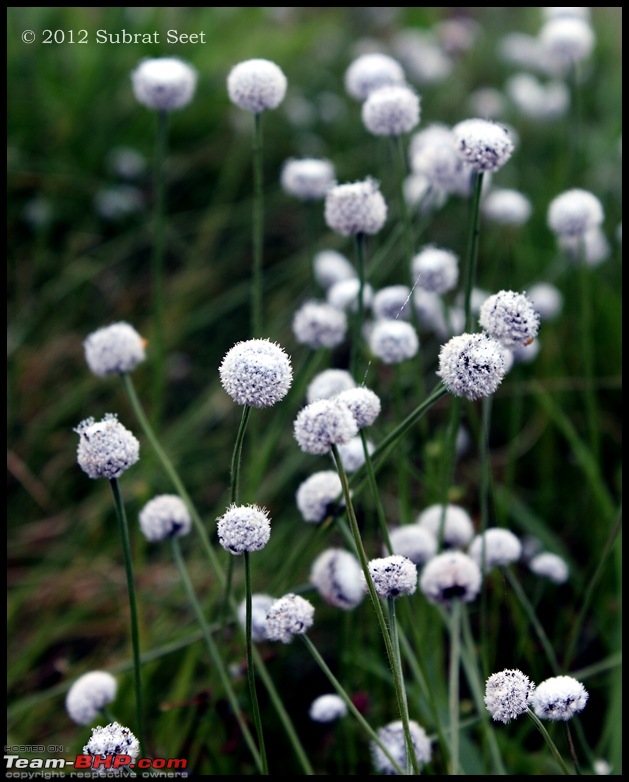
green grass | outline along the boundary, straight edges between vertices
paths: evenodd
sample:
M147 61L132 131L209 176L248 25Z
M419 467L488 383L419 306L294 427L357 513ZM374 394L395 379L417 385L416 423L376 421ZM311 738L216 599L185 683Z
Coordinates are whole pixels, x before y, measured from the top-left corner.
M158 437L181 475L225 571L229 557L216 543L216 519L229 503L231 455L241 413L221 388L217 366L233 343L249 337L253 202L252 117L229 104L225 83L230 67L245 59L264 56L280 65L290 83L285 103L264 115L264 319L266 335L291 354L296 382L281 405L253 412L242 453L241 498L268 507L272 521L271 543L251 558L254 591L303 593L317 608L310 638L374 729L398 717L383 641L368 599L350 614L326 605L308 585L310 564L325 547L346 544L341 521L317 526L304 523L294 502L298 485L316 470L333 469L331 459L303 455L292 437L292 422L304 403L306 384L318 370L347 361L342 350L312 355L293 338L290 321L299 302L323 294L313 286L306 248L310 229L306 208L280 190L279 173L284 159L310 155L333 160L340 183L372 176L380 180L391 212L384 230L367 242L367 277L375 287L410 282L386 140L370 137L361 123L359 105L344 92L343 73L366 38L387 49L396 30L410 26L427 28L454 15L455 8L356 9L348 8L8 8L8 487L8 728L8 745L63 745L69 758L80 752L90 733L67 717L63 701L69 685L82 673L101 668L116 674L120 691L110 711L133 729L135 705L124 564L109 485L88 479L76 464L77 423L112 411L141 439L141 460L119 479L131 530L143 656L148 753L156 757L184 757L199 776L256 774L167 546L149 545L140 534L136 515L151 497L174 489L142 433L120 379L92 377L84 361L82 340L102 325L124 319L149 339L148 359L132 376L149 414L152 397L151 171L156 117L134 100L128 75L143 56L177 55L199 70L198 90L191 104L170 117L166 186L165 322L166 386ZM531 220L515 233L485 222L481 226L477 284L482 290L524 290L539 279L553 282L565 296L561 317L542 325L537 359L514 367L493 398L489 450L490 465L489 522L535 538L568 562L571 579L561 587L534 577L523 564L513 568L562 667L586 685L590 702L571 726L583 772L590 775L594 758L603 758L622 774L621 507L621 158L622 10L592 8L596 45L579 88L580 166L572 171L568 150L576 129L566 117L548 124L526 120L508 107L503 119L517 132L517 149L494 183L522 191L534 205ZM467 671L484 677L505 667L519 667L537 682L554 674L530 620L506 578L487 581L487 613L476 602L467 607L472 649L464 647L460 700L460 763L466 774L494 773L486 730L492 731L508 775L561 773L530 721L487 725ZM310 701L332 687L301 642L289 644L258 644L259 653L315 774L372 775L367 736L350 716L329 728L308 719ZM448 626L419 591L397 608L410 713L436 741L428 774L448 774ZM456 58L452 75L441 84L421 86L422 128L435 121L451 125L473 115L468 96L480 86L502 89L513 69L498 59L497 43L506 33L538 31L541 8L472 8L479 26L476 46ZM445 397L426 415L376 477L389 523L414 520L400 518L400 486L406 486L413 515L441 498L443 444L452 401ZM591 190L603 204L610 257L585 273L591 316L585 336L578 269L563 264L545 220L550 199L573 186ZM377 443L399 423L395 379L406 416L435 384L439 340L422 332L421 361L404 364L398 376L363 352L360 377L383 399L383 412L367 435ZM251 717L243 637L232 624L220 634L221 586L194 531L181 545L193 586L212 626L245 714ZM146 208L119 221L103 220L92 206L97 192L118 182L107 163L115 147L131 147L143 155L149 168L137 183ZM270 774L303 775L305 770L264 681L257 681ZM423 222L416 244L435 243L465 256L470 206L466 199L453 198ZM475 444L457 463L448 495L480 520L481 465ZM98 45L96 30L204 32L204 45ZM377 515L366 483L354 498L368 555L380 556ZM317 248L335 248L354 259L354 244L326 229L322 208L313 214ZM40 36L46 30L88 30L89 44L44 44ZM462 415L475 443L481 428L481 404L463 403ZM37 227L24 216L37 198L48 204L51 218ZM237 600L244 596L244 571L237 560L232 588ZM563 726L548 724L553 738L568 760ZM594 430L585 404L588 390L595 395ZM592 376L584 363L583 337L592 349ZM27 28L37 33L35 44L21 42Z

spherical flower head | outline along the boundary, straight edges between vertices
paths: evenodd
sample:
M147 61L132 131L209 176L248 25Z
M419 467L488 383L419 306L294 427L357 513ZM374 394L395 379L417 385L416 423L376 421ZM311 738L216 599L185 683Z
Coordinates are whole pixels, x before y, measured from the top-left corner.
M531 216L532 208L530 200L517 190L502 188L495 188L485 197L482 203L482 212L487 219L497 224L508 226L519 226L525 224Z
M569 569L564 559L557 555L550 552L540 552L529 561L529 569L535 574L545 578L557 584L565 583L568 579L569 575Z
M291 643L294 636L306 634L314 622L314 606L307 600L293 593L289 593L275 601L269 609L267 616L267 638L272 641L280 641L285 644Z
M411 170L414 174L425 177L433 190L449 194L467 195L469 191L469 169L460 158L457 149L457 141L452 129L439 123L433 123L412 136L409 151L409 159Z
M558 245L568 260L575 264L583 262L589 267L596 267L609 258L611 251L610 243L599 225L586 231L583 235L572 236L564 235L558 235Z
M337 308L346 312L356 312L358 309L358 305L360 293L360 282L357 276L349 279L341 280L331 285L327 291L326 296L328 303ZM374 294L372 286L368 283L363 283L363 306L366 311L371 305Z
M417 569L414 563L406 557L401 555L392 555L386 557L373 559L367 564L377 595L381 598L395 598L405 595L412 595L417 589ZM363 572L363 580L365 592L367 587Z
M265 593L253 593L251 597L251 624L252 640L255 642L262 642L268 639L266 625L267 614L270 607L275 602L275 598ZM239 605L238 610L238 619L242 628L246 629L246 599L243 599Z
M291 360L282 347L266 339L252 339L236 343L225 355L219 368L220 379L224 389L237 404L260 408L270 407L284 398L291 387L293 376Z
M405 83L405 76L403 68L398 61L387 55L380 53L368 53L359 56L351 63L345 72L344 77L345 88L349 95L360 102L365 101L373 90L383 86L396 85L401 85Z
M404 770L406 766L406 744L403 724L401 720L390 722L376 731L378 737L399 766ZM430 762L432 753L430 741L424 729L415 720L409 720L409 730L416 760L419 768ZM372 739L370 746L372 761L375 769L385 775L397 775L397 771L387 756L376 742Z
M442 380L448 391L454 395L474 400L491 395L497 390L507 371L507 367L504 349L496 339L480 333L472 334L465 333L453 337L441 347L439 358L439 370L437 374Z
M298 343L306 345L313 349L338 347L344 340L347 332L348 322L345 312L326 302L310 300L306 302L295 312L292 323L293 332Z
M540 321L551 321L560 315L563 307L563 296L557 287L550 283L540 282L530 287L526 293L540 317Z
M505 89L508 96L516 109L526 117L536 120L547 121L563 117L566 113L570 105L570 92L564 81L557 79L542 84L536 77L529 73L522 72L515 74L507 81Z
M103 377L116 373L130 372L140 363L145 360L145 348L146 342L130 324L123 322L118 322L102 328L90 334L83 343L85 358L89 368L96 376Z
M468 549L468 553L484 572L485 571L496 566L504 566L518 561L522 554L522 544L518 537L509 530L501 528L489 528L472 540Z
M528 710L530 700L535 688L535 684L529 680L528 676L516 669L506 669L500 672L493 674L487 679L484 700L485 705L494 721L498 721L506 724Z
M412 277L419 287L425 290L439 294L447 293L456 287L459 276L459 258L455 253L449 250L430 245L425 247L412 258L411 265Z
M323 399L329 399L346 390L356 387L356 384L350 372L342 369L327 369L317 374L311 381L306 391L307 402L310 403Z
M342 485L337 472L333 470L324 470L315 473L302 482L296 491L296 503L304 521L310 523L319 523L329 516L334 514L335 509L342 501Z
M572 16L564 16L551 19L545 22L538 35L542 49L559 70L563 71L573 64L581 61L590 56L595 44L595 36L592 28L588 21Z
M343 549L337 548L329 548L322 552L313 562L310 573L310 581L327 604L346 611L354 609L361 603L364 597L362 570L359 562L353 554Z
M309 404L299 412L294 423L294 436L301 450L308 454L319 455L327 453L333 445L342 445L350 441L358 432L356 421L351 411L346 404L334 399L322 399Z
M232 504L222 516L217 519L217 527L219 543L227 551L235 555L239 555L245 552L252 552L261 550L269 542L271 529L269 515L267 510L254 504L245 506Z
M309 711L309 716L313 721L321 723L330 723L347 715L347 707L345 702L338 694L326 694L318 697L312 702Z
M83 754L100 758L103 764L93 769L92 774L102 776L121 776L127 774L126 765L115 768L113 764L113 759L120 756L129 756L132 763L137 759L140 751L139 741L131 731L116 722L103 726L92 727L91 735L83 749ZM104 762L111 757L111 766L107 767Z
M448 605L456 598L466 603L471 602L477 597L480 591L482 579L480 568L472 558L460 551L453 550L438 554L425 564L420 579L420 589L431 603Z
M414 357L419 349L419 338L415 329L409 322L397 320L378 320L373 325L368 338L369 347L372 354L386 364L397 364Z
M192 99L197 85L197 72L191 65L175 57L144 59L135 69L131 75L133 91L136 98L141 104L151 109L162 111L169 111L184 108Z
M552 677L540 683L533 694L531 700L531 704L536 715L540 719L556 721L567 721L585 708L589 695L582 683L570 676L562 675Z
M135 436L120 423L115 414L107 413L101 421L97 422L91 417L81 422L74 430L79 436L79 442L77 450L77 460L79 465L90 478L106 478L110 480L119 478L123 472L139 460L139 442Z
M335 169L330 160L313 158L295 159L291 158L284 163L280 177L280 183L286 193L305 201L322 200L327 191L335 182Z
M361 429L372 425L380 413L381 409L381 401L377 394L370 389L363 386L359 386L341 391L335 398L348 406L356 421L358 428Z
M356 270L348 258L338 251L332 250L322 250L315 254L313 261L313 270L315 278L319 285L326 291L336 283L344 280L357 278Z
M362 107L362 120L367 130L375 136L398 136L410 132L419 124L420 116L420 99L413 89L404 85L382 86L370 92Z
M371 306L373 314L376 319L389 319L394 320L399 319L406 320L410 320L411 304L411 291L408 285L390 285L383 288L374 293Z
M422 565L436 555L438 546L436 537L430 530L417 524L406 524L389 531L389 538L393 553L407 558L417 566Z
M155 497L144 506L139 515L140 529L149 542L158 542L169 538L178 537L189 534L192 526L192 522L188 508L184 501L177 495L169 494L163 494Z
M421 512L418 516L416 522L419 526L429 531L437 540L439 536L443 517L443 544L452 548L463 548L470 542L474 534L474 528L471 516L463 507L455 504L433 504Z
M579 188L572 188L555 197L549 204L547 215L548 227L558 236L582 237L590 230L601 225L604 218L603 208L599 199L590 192Z
M464 162L479 173L496 171L503 167L512 155L514 148L514 144L508 130L502 125L492 120L478 119L468 119L457 124L453 128L458 154Z
M479 316L479 323L488 335L496 340L505 347L510 348L530 344L538 334L539 326L539 316L532 303L524 294L503 290L486 298L481 306Z
M338 446L339 453L344 470L348 473L354 473L364 465L366 460L362 439L359 435L350 440L347 444ZM375 449L374 443L367 441L367 452L371 455Z
M371 178L361 181L336 185L332 187L327 191L324 210L325 220L328 227L341 235L346 236L361 234L374 234L381 230L386 220L387 214L387 205L380 191L378 182Z
M92 671L79 677L71 686L66 696L65 705L67 713L74 722L80 725L88 725L98 716L102 709L114 700L117 692L117 681L110 673L103 671Z
M285 75L278 65L266 59L255 58L241 62L232 68L227 79L227 87L230 100L239 107L257 114L265 110L274 109L278 107L284 99L287 88L287 80Z

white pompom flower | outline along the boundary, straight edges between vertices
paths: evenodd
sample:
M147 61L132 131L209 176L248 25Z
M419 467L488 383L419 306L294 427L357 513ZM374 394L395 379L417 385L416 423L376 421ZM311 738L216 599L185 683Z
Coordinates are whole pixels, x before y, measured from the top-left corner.
M520 226L526 223L532 214L532 206L530 200L523 194L517 190L505 188L493 188L483 200L481 207L483 215L490 221L500 225L511 226Z
M240 108L258 114L263 111L277 108L283 102L287 88L287 79L280 67L275 63L267 59L261 58L255 58L241 62L232 68L227 78L227 87L230 100Z
M345 702L339 695L331 693L318 696L311 704L309 711L309 715L312 720L319 723L329 723L341 718L347 714L347 706Z
M452 130L455 137L457 151L462 160L473 169L480 173L496 171L503 167L510 158L514 149L514 144L510 134L506 127L494 121L474 118L462 121L454 126Z
M420 589L431 603L449 605L455 598L465 603L471 602L477 597L480 591L482 580L481 570L474 560L464 552L454 550L438 554L425 564L420 579Z
M343 254L335 250L329 249L317 252L313 259L313 272L316 280L322 289L326 291L336 283L344 280L357 278L357 274L355 269L350 260Z
M351 552L335 547L324 550L314 561L310 571L310 581L327 604L346 611L354 609L361 603L364 597L364 583L362 570L358 560Z
M368 53L359 56L351 62L344 74L344 81L346 90L350 96L359 101L365 101L373 90L385 86L404 84L406 80L403 68L399 62L388 55L381 53Z
M363 234L376 234L384 225L387 215L387 205L380 191L378 182L371 178L360 181L335 185L328 190L325 199L324 215L327 226L338 234L345 236Z
M382 319L374 322L368 337L368 342L371 353L385 364L397 364L413 358L418 352L420 344L417 332L412 324L406 321Z
M293 333L298 343L306 345L314 349L336 347L342 343L346 336L348 325L347 316L344 311L327 302L309 300L300 306L293 316L292 327Z
M83 749L83 754L99 758L102 762L93 768L92 775L101 776L122 776L128 773L126 764L116 768L114 764L114 759L121 756L127 756L130 760L130 764L134 763L140 752L140 744L135 735L127 728L116 722L103 726L92 727L91 735ZM109 765L106 764L109 758Z
M445 505L441 504L432 504L417 515L416 524L427 530L438 540L443 518L443 544L451 548L462 548L468 545L474 535L474 528L472 519L469 513L459 505L450 503Z
M91 372L97 376L102 377L117 373L125 373L131 371L146 358L145 352L146 342L132 326L125 322L117 322L101 328L88 335L83 344L86 362Z
M291 387L293 376L291 360L283 348L267 339L252 339L236 343L225 355L219 368L220 379L224 389L237 404L260 408L270 407L283 399Z
M535 689L535 684L529 680L529 677L517 669L506 669L491 675L487 680L484 699L485 705L493 720L501 722L506 724L528 710L531 697Z
M538 334L540 318L532 303L525 294L507 290L503 290L488 297L481 306L479 316L479 323L488 335L496 340L505 347L510 348L531 344Z
M255 642L262 642L268 639L266 625L267 612L275 600L275 598L265 593L253 593L251 597L251 628L252 640ZM243 630L246 630L246 598L241 601L238 607L238 620Z
M409 320L411 311L411 288L406 285L400 284L385 286L374 293L373 299L371 305L373 315L376 319L405 320Z
M420 99L413 89L405 85L382 86L372 91L362 105L362 120L367 130L375 136L399 136L411 132L420 122Z
M88 725L102 712L103 708L114 701L117 691L117 681L110 673L103 671L91 671L79 677L71 686L66 696L65 703L66 710L71 719L79 725Z
M529 562L529 569L535 574L551 581L557 584L565 583L569 577L569 569L565 560L561 557L551 552L542 551L531 558Z
M358 432L358 428L355 418L347 405L335 399L321 399L307 405L298 414L294 423L294 436L301 450L308 454L319 455L328 453L334 445L347 444Z
M385 599L414 594L417 587L417 567L407 556L395 555L369 560L368 569L376 592L379 597ZM368 588L363 574L364 590Z
M557 196L550 202L547 213L547 220L549 228L559 237L583 237L588 231L600 227L604 218L604 212L600 201L595 195L588 191L580 188L572 188Z
M139 460L140 444L136 437L119 422L115 414L107 413L101 421L97 422L91 417L81 422L74 430L79 436L79 442L77 450L77 460L79 465L91 479L104 478L111 480L119 478L125 471Z
M237 505L233 503L222 516L217 519L217 528L219 544L231 554L238 555L247 552L254 552L263 549L270 539L271 527L269 514L266 509L254 504L248 505Z
M484 571L497 566L504 566L518 561L522 555L522 543L514 533L509 530L501 528L489 528L474 538L469 545L468 553Z
M459 277L459 258L453 251L432 245L428 245L420 250L411 260L411 272L413 281L422 289L439 294L447 293L456 287Z
M293 593L289 593L278 599L269 608L266 625L268 639L272 641L280 641L285 644L291 643L295 635L305 635L314 622L314 606L306 599Z
M376 732L378 737L400 768L404 769L406 765L406 742L404 728L402 721L396 720L380 728ZM425 730L415 720L409 720L409 730L416 760L419 768L430 762L432 755L431 743ZM395 767L379 745L373 739L370 744L371 756L375 769L385 775L396 775L397 771Z
M148 541L157 542L170 538L183 536L189 534L192 526L192 520L187 505L178 495L164 494L155 497L144 506L139 515L139 522L141 530Z
M436 555L438 546L436 536L427 528L415 523L402 525L389 531L389 538L393 554L404 556L418 566L422 565Z
M439 358L439 371L437 372L449 392L456 396L473 400L492 395L497 390L507 371L505 351L498 341L487 335L478 333L474 334L465 333L453 337L441 347Z
M358 386L341 391L337 394L335 398L347 405L355 418L358 428L362 429L373 424L381 412L381 401L378 395L374 391L363 386Z
M280 178L281 185L286 193L305 201L323 200L327 191L335 182L335 168L331 161L325 159L311 158L295 159L291 158L286 161L282 168Z
M568 721L576 714L582 711L585 707L589 698L589 694L581 682L569 675L560 675L545 680L538 685L531 699L531 704L535 713L540 719L554 721Z
M310 523L319 523L329 516L334 514L336 507L342 505L342 485L337 472L333 470L322 470L311 475L301 483L296 492L296 503L304 521Z
M347 370L335 368L331 368L320 372L312 378L307 388L306 394L307 402L310 403L323 399L329 399L346 390L355 388L356 384L350 372Z
M190 65L179 58L171 57L144 59L134 70L131 75L133 91L138 102L151 109L162 111L169 111L183 108L191 102L196 88L198 75L196 70Z

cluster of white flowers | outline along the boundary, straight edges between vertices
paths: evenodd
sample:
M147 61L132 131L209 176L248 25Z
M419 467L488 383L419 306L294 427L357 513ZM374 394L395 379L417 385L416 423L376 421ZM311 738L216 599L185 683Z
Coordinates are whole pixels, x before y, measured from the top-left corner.
M136 437L119 422L115 414L107 413L101 421L97 422L91 417L81 422L74 430L79 436L79 442L77 450L77 460L79 465L91 479L104 478L111 480L119 478L123 472L136 463L139 459L140 444Z

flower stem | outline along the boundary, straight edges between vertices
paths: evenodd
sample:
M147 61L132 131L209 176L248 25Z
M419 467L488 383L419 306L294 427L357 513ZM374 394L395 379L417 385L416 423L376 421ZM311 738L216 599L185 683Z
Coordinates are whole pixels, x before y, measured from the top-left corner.
M364 319L364 294L366 282L365 281L365 248L366 238L363 232L356 234L356 252L359 287L357 299L357 308L354 314L353 329L353 336L351 349L350 370L352 377L356 378L356 374L358 367L358 359L360 348L362 341L362 331Z
M333 444L331 448L333 457L341 482L352 534L367 586L382 634L390 667L391 667L398 708L403 726L406 745L407 762L409 758L415 774L419 774L418 766L409 726L409 722L405 706L406 697L400 671L396 663L395 653L380 601L368 567L368 562L354 510L349 484L337 446Z
M153 383L153 403L152 420L156 426L160 421L163 404L165 378L164 309L165 203L165 162L167 153L168 111L158 111L157 116L157 124L154 178L155 197L154 210L154 235L152 261L153 302L155 322L154 338L155 358L154 365L155 371Z
M265 774L263 761L252 737L245 720L225 666L221 658L209 627L206 622L203 610L199 603L182 555L179 540L175 535L171 540L173 556L189 600L194 610L215 668L219 675L226 694L242 732L244 738L251 752L259 772Z
M251 412L251 407L248 405L244 405L241 420L237 434L232 457L231 468L231 477L230 504L237 504L239 496L239 489L240 467L242 448L248 420Z
M565 775L572 775L568 767L551 737L544 725L531 708L529 708L526 713L533 722L541 734L557 762Z
M263 150L262 131L262 113L257 111L254 115L254 140L253 157L254 179L253 226L253 271L251 293L251 311L252 322L251 327L253 338L260 337L262 333L262 277L263 255L263 228L264 214L262 154Z
M138 725L138 737L144 752L148 752L148 748L145 742L144 712L141 667L138 616L129 533L125 509L117 479L113 477L110 481L117 515L124 556L130 613L134 671L134 676L136 703L136 717Z
M465 332L472 332L472 317L471 304L472 290L475 283L478 249L480 230L480 198L482 190L483 178L483 172L477 172L475 176L472 203L472 213L470 223L470 230L468 239L467 260L465 271Z
M450 642L449 697L450 728L451 734L451 775L460 775L459 762L459 672L461 652L460 636L461 632L461 601L456 599L452 602L450 618L451 623Z
M249 551L244 551L245 571L246 605L246 619L245 624L246 646L247 675L253 711L253 716L258 738L262 763L262 775L269 775L262 725L260 714L255 681L255 676L253 656L252 633L252 594Z
M393 757L388 749L358 710L351 699L325 662L325 661L307 634L300 634L302 639L315 660L338 694L343 700L352 714L364 729L369 737L377 744L387 757L399 775L404 775L404 771Z

